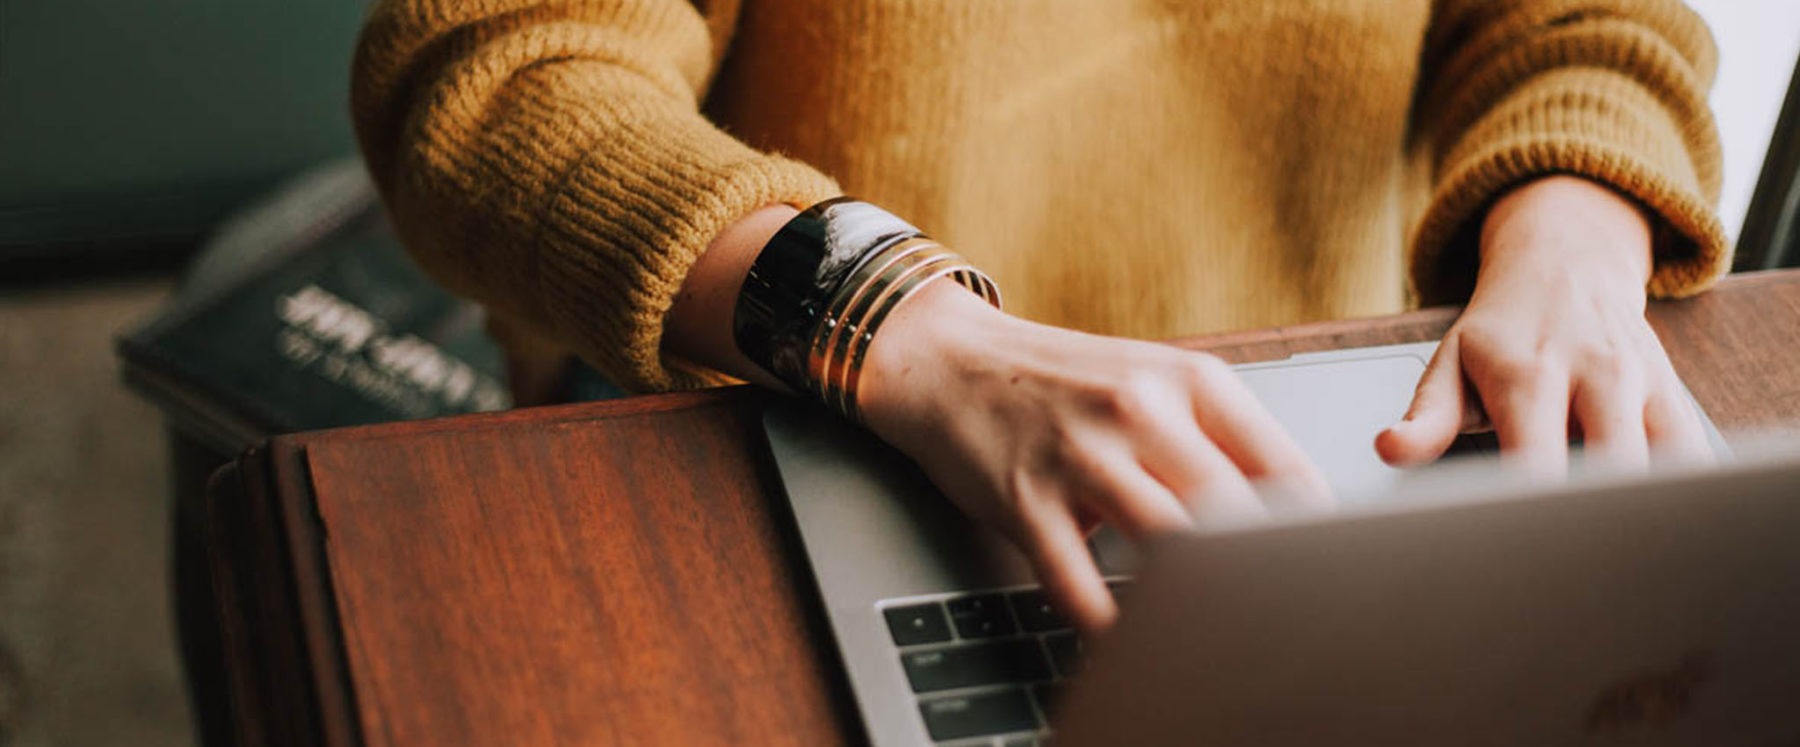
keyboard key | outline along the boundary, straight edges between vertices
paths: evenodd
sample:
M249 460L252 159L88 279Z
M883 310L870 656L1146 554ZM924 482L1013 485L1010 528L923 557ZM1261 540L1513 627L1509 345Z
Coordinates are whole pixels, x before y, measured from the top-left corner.
M919 707L930 735L935 740L944 740L975 736L1034 730L1039 727L1039 720L1023 690L1008 690L977 695L944 697L920 702Z
M1052 606L1048 593L1042 590L1031 590L1010 594L1012 607L1021 628L1027 632L1041 632L1071 627Z
M883 613L895 644L899 646L907 646L950 641L951 637L949 626L941 605L934 603L888 608Z
M1031 689L1041 711L1048 717L1054 717L1055 709L1065 691L1065 683L1059 680L1058 682L1038 684Z
M949 600L946 605L957 632L962 638L977 639L1013 634L1015 628L1003 596L999 594L986 594Z
M1072 677L1078 674L1082 668L1083 650L1080 640L1074 632L1059 632L1044 636L1044 643L1059 675L1063 677Z
M1019 684L1051 678L1050 667L1036 641L1026 638L901 654L902 665L915 692L926 692L983 685Z

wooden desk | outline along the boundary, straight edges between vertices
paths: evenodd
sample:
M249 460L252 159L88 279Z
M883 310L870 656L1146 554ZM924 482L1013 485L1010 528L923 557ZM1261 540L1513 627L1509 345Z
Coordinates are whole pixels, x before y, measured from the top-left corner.
M248 453L214 478L207 531L240 731L249 743L413 745L643 743L816 745L859 740L859 725L783 501L776 492L758 417L764 394L740 388L294 435ZM1699 299L1655 306L1650 317L1691 389L1722 429L1800 424L1800 271L1734 277ZM1198 338L1184 343L1238 361L1280 358L1295 352L1434 339L1449 325L1454 310L1436 309L1388 317Z

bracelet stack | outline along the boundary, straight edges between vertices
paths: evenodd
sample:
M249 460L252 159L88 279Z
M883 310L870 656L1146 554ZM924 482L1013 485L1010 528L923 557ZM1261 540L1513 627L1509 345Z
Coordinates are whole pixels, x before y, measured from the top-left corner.
M856 397L863 363L882 322L906 299L933 280L949 277L998 308L1001 296L991 279L957 254L926 237L919 229L872 205L843 197L810 207L783 227L758 256L739 295L734 322L735 342L748 358L797 391L809 393L853 422L861 419Z

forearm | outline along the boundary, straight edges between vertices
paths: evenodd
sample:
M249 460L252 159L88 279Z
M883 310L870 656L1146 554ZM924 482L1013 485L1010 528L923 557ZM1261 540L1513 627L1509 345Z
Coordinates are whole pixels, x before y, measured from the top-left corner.
M1530 263L1561 275L1618 280L1621 289L1631 289L1641 299L1653 267L1651 224L1642 207L1605 185L1580 177L1562 175L1536 179L1514 189L1496 201L1484 219L1480 243L1480 268L1476 287L1483 281Z

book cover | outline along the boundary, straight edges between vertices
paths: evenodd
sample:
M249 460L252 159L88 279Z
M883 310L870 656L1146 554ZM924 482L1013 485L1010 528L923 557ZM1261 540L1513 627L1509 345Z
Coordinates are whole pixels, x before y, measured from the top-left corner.
M361 211L320 210L319 201L290 194L277 200L329 218L330 226L265 205L250 224L226 233L238 241L214 241L220 251L240 255L227 262L209 249L212 266L231 265L232 271L199 273L158 316L119 341L127 383L159 404L180 426L222 452L233 453L278 433L509 408L502 351L486 336L479 307L450 295L414 265L383 220L370 193ZM284 227L277 231L257 230L258 224Z

